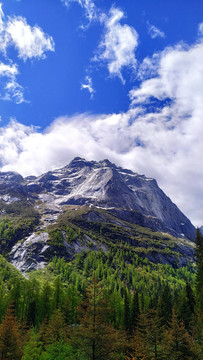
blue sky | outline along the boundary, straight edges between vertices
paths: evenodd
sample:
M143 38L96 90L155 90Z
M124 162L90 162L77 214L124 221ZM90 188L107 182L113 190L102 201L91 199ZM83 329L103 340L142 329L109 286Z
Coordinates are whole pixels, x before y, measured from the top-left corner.
M196 225L203 224L203 172L202 168L203 102L203 3L198 0L154 0L121 1L99 0L0 0L0 162L2 171L13 170L25 175L42 173L56 167L65 166L75 155L97 160L108 158L117 164L157 179L160 186L192 221Z

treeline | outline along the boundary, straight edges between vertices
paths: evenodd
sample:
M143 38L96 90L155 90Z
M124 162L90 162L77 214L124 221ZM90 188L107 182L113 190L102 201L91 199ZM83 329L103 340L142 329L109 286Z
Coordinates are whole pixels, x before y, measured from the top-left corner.
M190 265L181 269L174 269L168 265L152 264L146 259L140 258L129 250L125 250L114 247L108 253L91 251L79 253L69 264L63 259L54 258L45 270L32 273L27 280L1 257L0 262L0 314L1 318L0 333L0 359L42 360L47 359L109 360L113 359L134 360L188 360L201 359L203 312L202 302L203 276L203 237L197 232L196 246L197 268L196 275Z

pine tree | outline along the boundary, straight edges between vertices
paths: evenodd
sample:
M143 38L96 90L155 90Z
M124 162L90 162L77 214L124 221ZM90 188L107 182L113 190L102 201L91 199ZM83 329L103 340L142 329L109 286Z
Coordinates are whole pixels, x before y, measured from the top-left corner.
M124 330L125 328L126 332L130 332L131 330L131 322L130 305L130 295L127 288L125 289L124 298Z
M114 329L108 322L109 306L103 295L102 287L94 277L91 284L87 289L86 294L86 298L79 309L80 325L73 330L72 340L74 344L78 344L78 346L85 354L88 360L107 360L116 359L120 360L120 351L124 344L124 337L121 331L120 332Z
M68 340L69 338L68 332L68 328L65 322L65 320L62 314L59 310L55 310L53 313L44 330L43 338L45 345L54 343L59 342L64 342Z
M6 314L0 327L0 359L3 360L16 360L21 359L22 353L22 338L20 330L18 323L14 314L14 311L12 306L10 306L7 310Z
M172 319L170 324L164 332L162 347L163 359L170 360L196 360L200 359L200 349L197 343L192 337L186 330L182 321L179 323L175 310L173 309Z
M198 304L202 312L203 310L203 234L202 236L199 229L197 229L196 236L196 245L195 252L197 269L196 278L196 291Z
M156 310L150 310L146 313L140 315L137 329L135 334L140 340L147 350L148 358L150 359L152 358L156 360L159 358L159 352L158 348L161 341L161 337L162 331L161 322L158 316L157 315Z
M139 302L139 297L137 292L134 292L132 302L131 320L131 328L134 332L136 328L137 328L139 316L140 315Z
M194 296L193 291L189 282L187 281L186 280L186 285L183 291L179 311L179 316L181 320L183 320L185 327L189 330L191 327L191 322L193 317L195 305L195 300Z
M41 297L40 302L40 313L41 321L42 321L46 318L50 318L51 314L51 310L52 296L52 290L49 282L47 281L45 281L43 285Z
M40 333L36 333L33 329L30 333L29 340L26 344L24 348L24 351L23 355L22 360L37 360L39 359L43 349L43 344L40 338Z
M144 341L143 343L143 339L137 332L136 335L131 339L130 346L130 354L124 359L127 360L148 360L150 359L148 354L149 352L148 343L147 345Z
M197 229L196 236L196 246L195 250L196 260L197 269L195 286L196 294L196 317L197 325L196 323L197 332L197 336L199 343L203 344L203 235L201 234L199 229Z
M158 303L157 311L162 325L166 325L171 319L172 313L172 300L170 290L168 285L167 283L164 287L162 292L159 298Z
M59 276L57 276L54 282L54 289L53 298L54 304L53 304L55 309L56 309L60 308L63 303L64 299L63 286L60 280Z

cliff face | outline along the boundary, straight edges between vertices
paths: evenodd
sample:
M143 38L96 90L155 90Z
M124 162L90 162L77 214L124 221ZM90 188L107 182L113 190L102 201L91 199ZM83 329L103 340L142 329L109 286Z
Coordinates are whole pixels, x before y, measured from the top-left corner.
M171 235L177 238L194 240L195 234L195 228L186 217L158 186L156 180L135 173L129 170L123 169L113 164L108 160L98 162L75 158L70 164L60 169L48 172L38 177L31 176L24 179L21 175L12 172L0 173L0 214L1 218L8 215L15 217L16 210L19 214L20 204L38 213L41 222L36 226L37 236L33 231L11 250L10 258L17 267L17 262L23 264L22 253L26 250L30 258L34 257L37 264L46 262L53 249L50 245L47 229L52 224L56 223L58 218L70 207L76 212L81 208L88 208L89 223L96 221L93 214L103 211L102 217L100 217L99 223L117 221L123 229L126 223L131 224L133 233L133 225L140 226ZM65 254L70 250L68 245L61 251ZM44 236L39 235L43 230ZM190 249L185 252L190 253Z

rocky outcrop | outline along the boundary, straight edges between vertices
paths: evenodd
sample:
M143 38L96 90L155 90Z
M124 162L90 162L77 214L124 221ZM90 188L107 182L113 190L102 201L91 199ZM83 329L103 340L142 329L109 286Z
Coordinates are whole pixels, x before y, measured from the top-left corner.
M15 172L0 172L0 199L7 202L12 202L20 199L27 196L27 189L26 182L21 175Z

